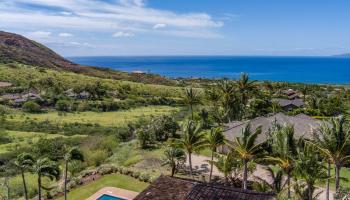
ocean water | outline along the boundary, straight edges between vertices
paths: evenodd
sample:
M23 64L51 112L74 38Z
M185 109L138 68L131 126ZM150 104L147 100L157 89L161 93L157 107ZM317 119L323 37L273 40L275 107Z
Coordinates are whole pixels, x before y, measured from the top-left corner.
M84 65L106 67L118 70L130 72L138 70L158 74L169 77L195 77L216 78L227 77L225 78L237 79L242 72L248 73L252 79L257 80L285 81L292 82L315 83L350 84L350 57L279 57L235 56L156 56L142 57L138 56L136 57L73 57L67 58L72 61Z

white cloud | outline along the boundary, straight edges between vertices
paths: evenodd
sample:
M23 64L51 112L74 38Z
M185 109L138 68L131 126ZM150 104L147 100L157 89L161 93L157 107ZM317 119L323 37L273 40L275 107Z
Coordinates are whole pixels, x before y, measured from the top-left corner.
M114 32L113 37L132 37L135 35L132 33L120 31L115 33Z
M220 20L216 20L206 13L178 13L171 11L159 9L155 9L148 7L144 0L117 0L108 2L85 0L2 0L0 3L0 21L1 27L10 28L27 27L38 29L43 27L53 29L71 29L101 32L110 32L121 31L129 33L130 31L134 32L149 32L153 29L162 28L166 26L169 31L182 32L185 36L190 28L192 35L199 35L202 33L216 34L214 30L221 27L225 24ZM23 3L56 8L52 10L31 10L26 7L20 7Z
M59 33L59 36L62 37L73 37L74 35L70 33Z
M40 37L44 38L45 37L49 37L52 33L51 32L41 31L36 31L34 32L30 32L29 35L35 37Z
M153 29L158 29L166 27L166 24L155 24L153 27Z

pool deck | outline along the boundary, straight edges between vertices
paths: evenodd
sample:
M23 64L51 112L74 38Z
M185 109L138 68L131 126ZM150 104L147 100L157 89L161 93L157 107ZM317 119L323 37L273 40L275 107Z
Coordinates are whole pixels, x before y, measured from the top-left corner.
M123 189L119 188L111 187L105 187L101 189L93 195L86 200L96 200L100 197L105 194L112 196L118 197L123 199L130 200L134 199L139 193Z

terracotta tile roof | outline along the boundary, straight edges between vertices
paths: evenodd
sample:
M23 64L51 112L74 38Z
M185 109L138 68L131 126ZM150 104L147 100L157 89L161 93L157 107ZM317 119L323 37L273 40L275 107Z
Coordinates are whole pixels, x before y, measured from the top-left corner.
M137 196L134 200L230 200L234 199L247 200L266 200L275 199L274 194L257 192L252 191L239 189L226 186L222 186L213 184L208 184L196 181L166 176L162 175L155 181L146 189Z

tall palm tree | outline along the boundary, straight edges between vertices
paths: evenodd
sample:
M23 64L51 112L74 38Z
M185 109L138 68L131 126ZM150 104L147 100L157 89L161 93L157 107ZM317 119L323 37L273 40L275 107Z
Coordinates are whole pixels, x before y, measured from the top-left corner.
M210 161L211 167L210 171L209 182L210 182L212 178L213 166L214 154L217 150L217 148L225 144L225 137L221 128L219 127L215 127L217 128L212 128L206 135L205 140L206 138L206 142L205 146L209 148L211 151L211 163Z
M176 167L180 164L185 162L186 160L186 155L184 151L182 149L174 147L169 147L164 151L165 159L165 163L164 161L163 165L169 165L171 168L171 177L173 177L176 171Z
M279 168L276 172L269 166L264 169L267 171L268 175L268 180L266 180L260 177L255 176L256 180L257 179L266 185L274 192L277 194L279 194L284 188L287 182L283 181L283 171L280 169Z
M247 124L245 128L242 131L242 136L240 137L236 137L232 146L233 149L238 155L242 161L243 165L243 189L247 189L248 170L248 166L249 162L257 156L259 152L261 144L257 144L256 140L258 136L262 132L262 128L261 126L256 129L255 132L251 132L251 128L250 124Z
M294 165L294 159L296 148L296 146L294 140L294 127L291 125L286 125L282 126L278 126L272 130L271 144L270 144L272 148L274 156L268 156L266 159L277 163L287 176L288 198L291 198L291 173L293 169Z
M25 199L28 200L28 192L25 177L25 171L29 170L33 164L34 163L34 159L33 156L27 153L22 153L17 156L13 163L14 167L19 171L20 171L22 178L24 193L25 195Z
M82 152L80 152L78 148L74 147L69 147L65 146L65 152L63 157L64 161L65 168L64 171L64 199L67 200L67 185L68 169L68 165L70 161L75 160L83 161L84 160L84 156L83 156Z
M187 152L189 160L190 170L190 175L193 179L194 178L193 174L192 163L192 153L202 148L203 148L204 144L205 144L204 135L202 131L201 124L191 120L187 120L189 121L184 122L183 128L182 135L181 139L178 140L180 146Z
M305 181L307 187L306 192L307 190L307 198L308 200L312 200L313 198L313 194L315 189L315 185L316 181L328 178L325 169L324 165L320 162L320 158L317 151L315 151L314 147L309 145L305 145L307 146L301 147L298 150L297 157L295 160L295 169L296 175L300 178Z
M248 99L249 97L257 88L255 84L256 81L249 81L249 77L248 74L244 73L242 73L239 80L238 79L236 83L237 87L237 88L241 96L241 102L245 108L248 102Z
M343 166L346 162L350 161L350 131L349 127L346 123L346 120L344 116L333 118L327 123L325 121L319 129L319 130L314 132L314 141L311 143L316 146L329 162L328 167L328 171L330 171L330 163L331 163L334 164L335 170L335 183L336 191L338 191L340 186L340 171ZM329 198L329 183L327 183L327 195Z
M51 180L56 179L56 180L59 179L60 173L59 166L53 161L48 158L38 158L34 163L32 169L33 173L36 173L38 176L38 199L41 200L42 190L41 192L42 186L42 177L45 177L43 176L50 178Z
M185 90L185 94L184 99L185 103L188 104L189 107L191 112L191 119L193 120L194 115L193 110L193 106L200 103L201 99L199 92L198 92L191 87L190 88L186 88Z
M241 106L239 102L238 96L236 92L236 88L235 84L231 81L227 79L222 79L218 81L217 80L216 87L219 92L220 90L221 97L221 101L219 102L223 105L222 106L227 113L226 117L228 118L226 119L229 123L233 118L239 118L241 113Z

